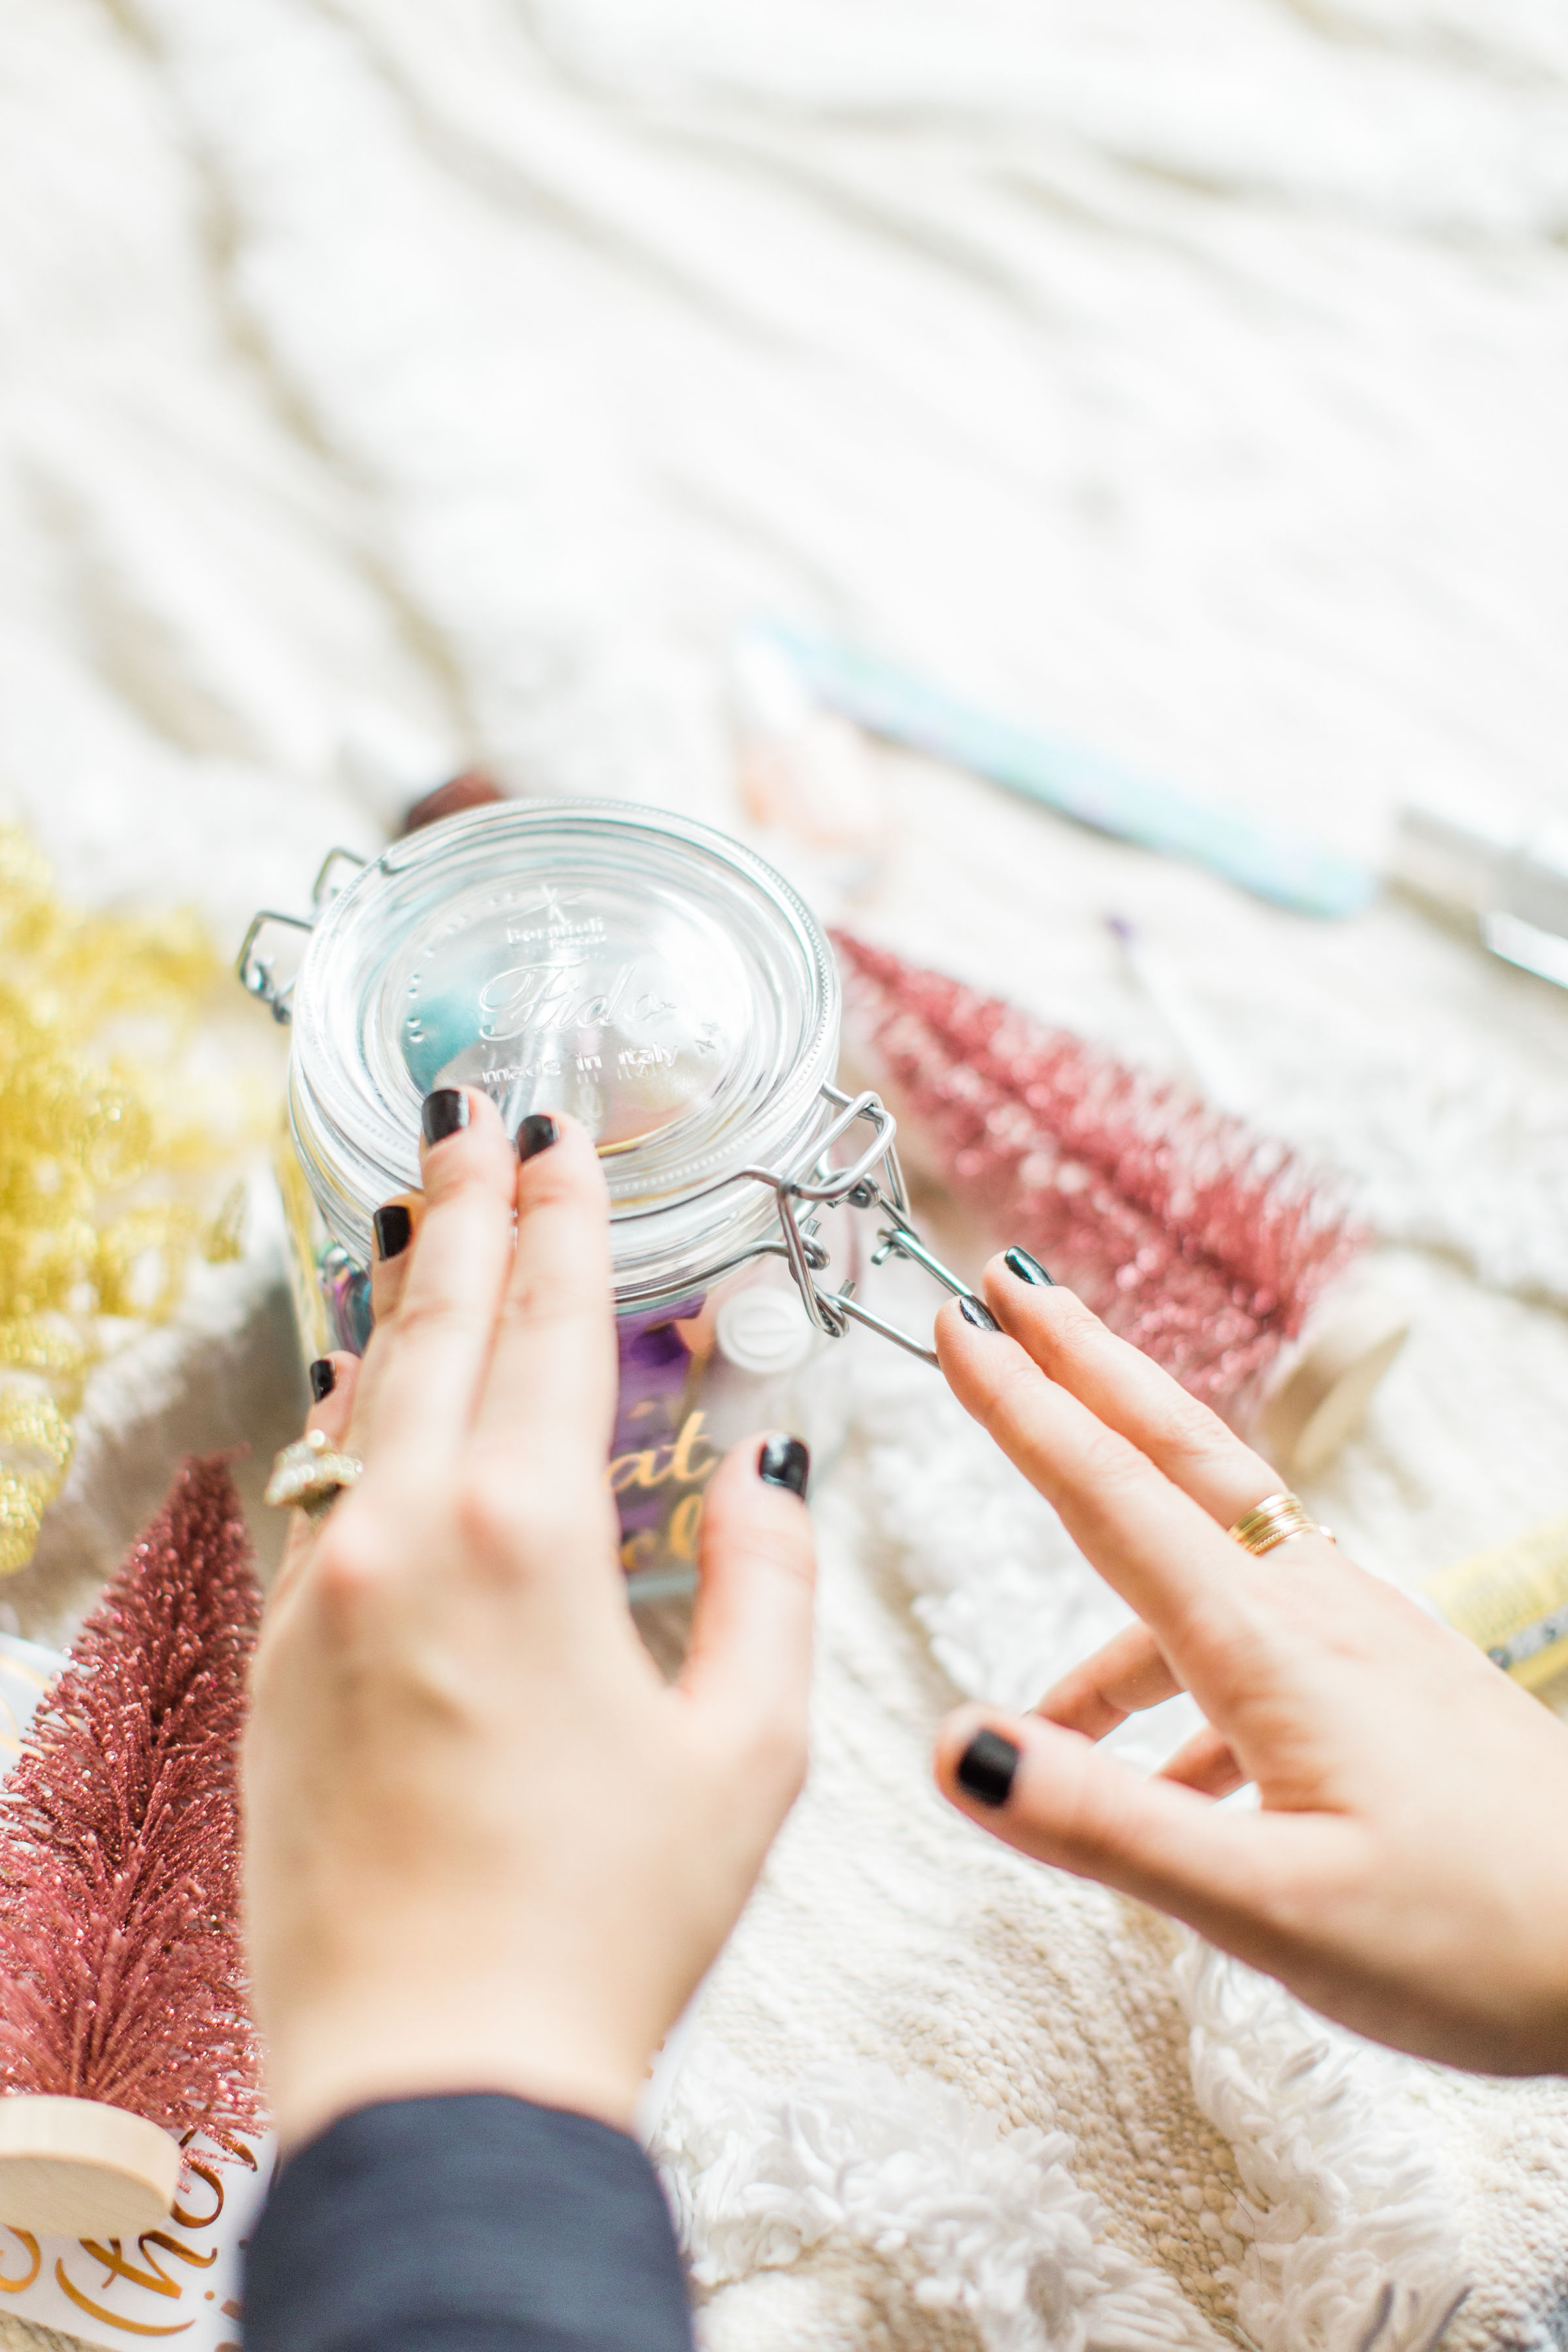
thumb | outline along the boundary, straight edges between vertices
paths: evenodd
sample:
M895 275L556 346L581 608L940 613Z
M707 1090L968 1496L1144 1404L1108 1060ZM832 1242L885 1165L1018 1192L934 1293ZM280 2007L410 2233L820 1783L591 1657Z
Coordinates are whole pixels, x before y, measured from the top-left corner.
M715 1474L703 1502L699 1553L700 1588L680 1689L721 1742L747 1753L775 1751L793 1796L804 1771L806 1707L811 1667L816 1554L810 1518L804 1501L810 1455L799 1439L762 1433L736 1444Z
M1172 1781L1143 1777L1099 1749L1089 1738L1033 1716L1005 1717L991 1709L974 1706L959 1709L938 1728L934 1776L949 1801L994 1835L1025 1853L1152 1904L1231 1948L1257 1953L1280 1860L1279 1835L1291 1826L1270 1815L1218 1809L1210 1800Z

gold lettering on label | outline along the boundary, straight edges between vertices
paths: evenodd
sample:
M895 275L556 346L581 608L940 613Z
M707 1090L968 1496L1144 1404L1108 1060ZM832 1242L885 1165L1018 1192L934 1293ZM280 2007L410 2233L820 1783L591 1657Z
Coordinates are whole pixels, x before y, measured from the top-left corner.
M11 2234L17 2238L31 2256L31 2267L22 2278L13 2280L0 2273L0 2291L7 2293L21 2293L31 2285L37 2275L41 2263L41 2253L37 2238L30 2232L5 2225L11 2230Z
M253 2150L244 2140L220 2131L210 2125L202 2128L201 2136L211 2140L254 2174L258 2170L257 2158ZM221 2210L222 2191L215 2177L193 2163L191 2168L210 2181L219 2195ZM194 2126L183 2136L179 2144L183 2149L187 2149L197 2136L197 2131Z
M717 1465L721 1457L702 1435L703 1412L697 1412L689 1416L682 1428L673 1451L669 1475L674 1483L682 1484L706 1479ZM694 1459L695 1450L700 1444L706 1448L706 1458L700 1461Z
M122 2318L93 2303L66 2274L64 2258L56 2262L55 2275L57 2284L70 2301L94 2319L118 2331L142 2337L164 2337L184 2332L196 2324L194 2318L168 2326L155 2326Z
M673 1558L683 1562L691 1561L696 1556L698 1532L705 1498L702 1493L699 1492L685 1496L679 1502L671 1515L668 1530L668 1549Z
M608 1483L612 1494L623 1493L632 1486L653 1487L658 1482L655 1475L656 1451L632 1453L616 1457L609 1465Z
M626 1538L622 1544L620 1557L623 1571L628 1576L657 1566L659 1549L658 1538L653 1530L645 1529Z
M607 1480L611 1492L617 1495L635 1487L651 1491L667 1485L686 1486L706 1481L721 1458L703 1434L704 1412L699 1411L689 1416L676 1440L647 1450L629 1452L613 1458L608 1466Z
M121 2277L149 2291L178 2299L182 2289L148 2249L152 2244L196 2269L209 2268L218 2258L217 2247L202 2255L193 2252L160 2230L141 2234L137 2242L138 2250L150 2267L142 2271L123 2255L119 2240L111 2241L108 2247L97 2242L81 2240L84 2250L104 2265L106 2275L100 2291L112 2277Z
M645 1528L626 1536L620 1552L622 1568L628 1576L658 1566L667 1559L687 1563L695 1558L704 1486L722 1457L704 1434L705 1413L700 1410L689 1415L674 1441L617 1455L609 1463L606 1480L613 1495L672 1489L671 1507L663 1530Z
M192 2229L203 2229L212 2226L220 2217L224 2209L225 2194L221 2180L215 2170L188 2158L188 2168L193 2176L208 2186L216 2198L214 2209L206 2217L199 2217L187 2212L177 2202L173 2208L172 2218L179 2227ZM255 2170L255 2159L250 2158L251 2169Z

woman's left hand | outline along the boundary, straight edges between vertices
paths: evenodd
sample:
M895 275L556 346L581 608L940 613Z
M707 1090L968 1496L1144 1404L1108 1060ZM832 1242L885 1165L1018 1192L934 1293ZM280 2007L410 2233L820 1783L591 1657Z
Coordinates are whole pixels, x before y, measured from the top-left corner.
M639 1643L627 1608L605 1466L617 1381L605 1183L589 1138L571 1121L534 1120L522 1165L488 1097L474 1089L424 1159L425 1187L379 1220L375 1328L363 1366L342 1355L309 1424L363 1456L363 1475L316 1530L300 1519L262 1629L244 1760L249 1958L276 2119L288 2147L354 2105L425 2093L500 2089L628 2125L648 2061L728 1935L804 1774L814 1562L802 1447L759 1433L731 1454L709 1486L700 1534L700 1588L688 1663L679 1685L667 1688Z

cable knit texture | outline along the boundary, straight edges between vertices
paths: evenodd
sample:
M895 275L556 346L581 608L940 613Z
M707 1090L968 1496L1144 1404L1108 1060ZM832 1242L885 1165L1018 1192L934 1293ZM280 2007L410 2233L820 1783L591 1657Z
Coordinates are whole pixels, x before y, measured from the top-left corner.
M0 39L0 811L29 824L79 898L201 908L227 953L257 905L298 908L327 847L377 848L410 799L475 761L520 791L616 793L744 829L721 677L730 632L760 609L847 636L1155 776L1373 856L1405 792L1554 814L1568 723L1562 390L1568 341L1568 30L1548 0L7 0ZM930 1727L960 1692L1020 1703L1121 1619L1059 1528L918 1365L853 1341L843 1455L817 1486L825 1563L813 1779L714 1980L654 2148L682 2224L706 2352L1098 2352L1237 2343L1289 2352L1539 2352L1568 2339L1568 2091L1467 2080L1364 2048L1135 1907L992 1847L931 1791ZM1366 1423L1306 1498L1358 1557L1404 1580L1568 1508L1568 1004L1394 894L1347 926L1288 918L1190 868L1075 830L928 761L875 756L880 832L855 851L763 836L827 917L1162 1070L1176 1049L1104 926L1112 911L1142 927L1220 1038L1248 1118L1343 1172L1415 1327ZM22 1631L62 1642L185 1454L250 1442L247 1489L302 1410L266 1190L257 1185L243 1266L204 1269L179 1323L96 1376L36 1562L0 1596ZM1149 1759L1180 1733L1176 1705L1121 1739ZM889 1280L885 1303L912 1316L930 1295ZM0 2344L43 2341L0 2313Z

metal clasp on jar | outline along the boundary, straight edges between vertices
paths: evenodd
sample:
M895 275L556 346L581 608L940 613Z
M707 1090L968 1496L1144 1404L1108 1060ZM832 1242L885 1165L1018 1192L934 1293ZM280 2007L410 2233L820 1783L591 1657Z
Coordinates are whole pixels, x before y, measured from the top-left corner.
M838 1115L811 1148L810 1160L785 1172L752 1169L742 1172L772 1186L777 1195L786 1256L808 1316L818 1329L832 1338L843 1337L847 1320L857 1321L930 1365L939 1364L935 1351L858 1302L853 1281L834 1291L825 1291L815 1278L826 1262L826 1253L813 1242L816 1208L846 1205L882 1213L871 1262L879 1266L894 1255L921 1265L952 1296L973 1297L973 1290L928 1249L910 1222L907 1195L896 1148L897 1122L876 1093L868 1090L852 1097L830 1086L822 1087L824 1097L838 1107ZM831 1150L862 1119L871 1124L874 1135L858 1160L837 1171L827 1163Z
M857 1321L928 1364L938 1366L936 1351L859 1303L852 1281L837 1290L824 1290L816 1277L827 1265L827 1253L815 1239L818 1210L846 1205L882 1213L871 1264L879 1265L894 1255L919 1265L954 1297L975 1298L973 1287L940 1261L924 1244L910 1222L907 1196L896 1150L897 1121L873 1090L851 1097L828 1084L820 1092L838 1113L792 1168L778 1171L755 1166L741 1170L689 1197L700 1198L743 1180L769 1185L777 1198L783 1240L761 1244L744 1255L781 1255L786 1258L811 1323L828 1338L843 1337L849 1320ZM861 1119L872 1125L873 1137L858 1160L841 1170L830 1166L831 1151Z
M310 894L311 914L305 918L269 909L259 910L250 922L237 961L237 975L247 991L267 1004L276 1022L286 1025L291 1021L291 1002L297 974L279 981L276 971L277 952L263 954L259 944L269 926L310 934L326 906L344 885L334 877L340 863L360 868L369 861L341 846L329 851L313 882Z

